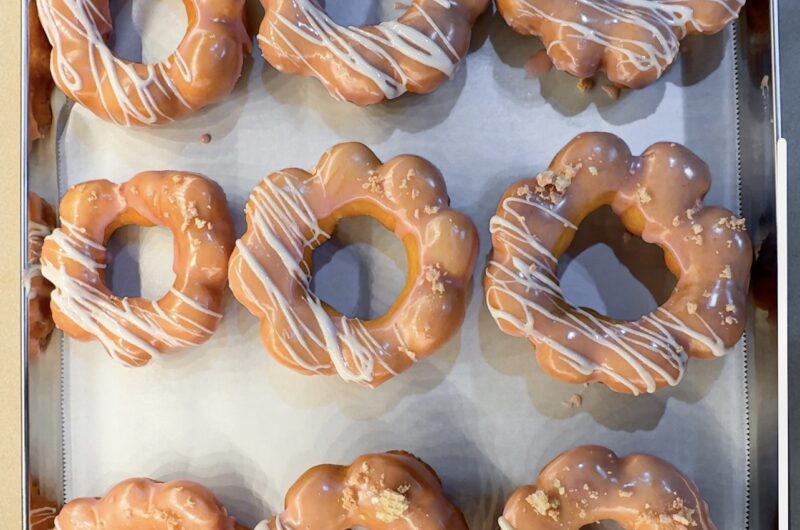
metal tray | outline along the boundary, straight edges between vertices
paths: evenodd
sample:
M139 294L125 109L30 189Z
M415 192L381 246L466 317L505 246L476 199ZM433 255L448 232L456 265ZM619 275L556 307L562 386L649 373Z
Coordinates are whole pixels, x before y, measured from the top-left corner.
M472 528L493 528L506 495L569 444L599 442L621 452L649 451L673 461L698 482L720 527L768 528L777 520L778 459L777 330L765 310L751 307L745 341L723 361L692 364L682 385L652 396L625 398L602 389L578 389L552 382L541 373L525 341L503 338L493 327L482 302L482 257L476 271L472 297L462 333L441 352L371 394L336 381L302 378L286 372L266 357L257 340L256 322L229 298L223 330L198 351L179 355L165 370L125 371L108 360L96 345L77 345L55 333L47 354L25 367L25 470L39 478L44 492L61 500L104 493L113 483L135 474L160 479L188 477L208 484L242 523L251 524L276 512L291 481L308 466L327 461L345 462L362 452L400 447L418 453L438 470L453 500L463 508ZM476 27L472 53L456 78L432 95L402 99L366 110L332 102L314 81L283 76L267 68L256 51L230 101L174 125L156 130L122 131L69 104L60 108L50 139L35 146L22 182L55 203L69 184L92 178L128 179L138 169L184 169L201 171L223 183L242 233L242 203L260 177L286 166L311 167L325 148L341 140L363 140L385 159L405 151L423 155L442 168L455 206L471 215L482 237L481 257L488 251L487 222L506 184L542 169L560 146L582 130L600 129L618 133L638 152L657 139L683 141L710 163L715 181L707 203L724 205L745 215L761 262L753 282L768 282L776 247L761 244L776 232L773 156L770 8L768 2L750 1L736 26L717 37L687 39L680 62L657 84L612 103L597 89L589 97L578 94L571 78L555 72L540 82L524 79L523 61L540 46L537 40L515 36L496 15L486 14ZM331 284L366 263L403 267L397 248L375 225L347 225L336 235L341 242L358 244L319 256L329 264L318 273L318 293L352 311L368 309ZM626 307L611 306L616 295L586 295L599 278L589 270L614 261L591 244L598 239L613 247L614 220L600 214L584 232L585 253L574 252L564 274L577 300L611 311L646 311L648 302L622 298ZM121 241L150 259L170 252L165 235L130 232ZM365 287L382 304L397 278L378 269ZM670 286L664 275L638 271L654 297ZM584 392L584 407L573 411L560 404L574 392ZM129 278L122 273L110 278L113 288L125 288ZM194 410L200 398L218 403L218 408ZM131 410L132 394L149 406ZM214 139L207 147L197 141L207 131ZM216 418L220 426L201 433L200 429ZM630 260L639 251L614 249ZM658 258L642 248L643 262ZM379 249L379 255L360 249L368 244ZM203 386L211 376L219 388Z

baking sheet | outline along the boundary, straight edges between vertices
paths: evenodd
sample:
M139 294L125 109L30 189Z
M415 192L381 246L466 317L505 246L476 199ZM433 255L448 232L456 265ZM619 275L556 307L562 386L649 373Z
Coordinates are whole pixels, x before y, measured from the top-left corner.
M120 182L145 169L176 169L201 172L219 181L226 190L240 234L244 230L243 207L250 190L267 174L287 166L310 168L327 148L340 141L364 141L385 160L399 153L416 153L436 163L446 178L453 205L469 215L480 231L481 250L464 327L445 348L374 392L333 379L302 377L279 366L265 354L258 337L258 322L228 294L224 320L217 334L204 346L165 357L163 363L132 371L115 364L97 344L64 340L64 491L66 498L101 495L115 483L133 475L160 479L189 478L208 484L241 522L250 525L280 509L284 492L307 467L324 462L347 463L360 453L398 448L413 451L437 469L451 498L462 508L472 528L493 528L505 498L519 484L532 481L540 468L563 449L583 443L603 443L621 454L643 450L672 461L698 483L720 528L746 527L748 463L743 344L720 361L693 361L679 387L639 398L615 395L604 388L563 385L547 377L538 366L526 341L500 334L483 302L481 279L490 244L487 224L506 185L544 169L557 151L580 131L599 130L620 134L637 153L655 141L670 140L686 144L709 163L715 180L706 202L738 210L736 113L733 33L730 29L715 37L688 39L678 64L657 84L613 102L597 87L587 95L577 92L574 79L555 71L540 81L526 78L523 62L542 45L511 32L496 14L486 14L476 25L472 54L451 81L429 96L410 96L366 110L332 100L317 81L282 75L267 66L255 50L234 93L227 101L173 125L153 130L126 130L103 122L78 106L63 110L57 170L60 190L86 179L105 178ZM625 237L613 217L601 212L580 232L562 276L567 299L622 318L651 310L671 287L657 252ZM315 287L322 298L350 314L373 314L388 306L405 279L402 247L374 223L350 220L338 233L339 243L318 250ZM170 236L164 229L128 229L115 237L116 258L109 278L118 293L158 296L169 285ZM163 57L182 18L180 2L136 1L117 5L117 47L129 56ZM343 16L363 17L369 4L327 1ZM52 410L58 402L58 384L33 390ZM583 407L570 409L561 404L576 393L583 394ZM34 445L47 445L47 441L33 429ZM61 466L37 463L46 474ZM42 180L53 173L32 169ZM213 138L208 145L199 141L206 132ZM140 46L131 31L144 35Z

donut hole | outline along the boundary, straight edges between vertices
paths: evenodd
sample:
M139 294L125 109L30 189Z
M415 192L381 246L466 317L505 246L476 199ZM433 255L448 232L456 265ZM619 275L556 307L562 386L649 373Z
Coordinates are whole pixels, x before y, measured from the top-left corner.
M178 46L186 31L188 24L187 12L181 0L115 0L110 3L113 26L109 44L117 57L139 63L152 64L164 61Z
M313 251L311 289L319 298L344 315L365 320L373 320L385 314L391 307L403 289L407 274L407 255L403 244L394 234L373 218L360 216L343 219L338 222L332 238Z
M386 21L398 18L407 8L411 4L411 0L320 0L320 4L328 15L337 23L344 26L359 26L376 25Z
M129 225L117 229L111 236L106 246L109 256L106 268L106 284L114 295L121 297L141 297L151 300L157 300L163 297L170 289L175 279L171 259L164 259L165 256L172 256L174 240L171 232L165 227L144 227Z
M664 251L656 245L651 245L626 231L620 220L609 207L605 206L591 213L581 224L570 246L560 258L557 271L565 299L574 306L589 308L612 319L628 321L633 321L654 310L668 299L678 281L666 267Z

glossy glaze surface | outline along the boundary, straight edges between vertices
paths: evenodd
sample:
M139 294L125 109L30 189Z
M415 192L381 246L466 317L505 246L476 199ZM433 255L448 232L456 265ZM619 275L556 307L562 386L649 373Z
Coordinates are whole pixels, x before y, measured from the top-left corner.
M367 105L398 97L406 92L430 93L452 76L468 52L473 22L488 6L490 0L411 0L405 12L396 19L372 26L356 27L339 25L328 16L315 0L261 0L266 13L258 38L263 55L274 67L285 73L316 77L335 98L361 105Z
M199 484L188 481L155 482L147 479L129 479L118 484L100 499L82 498L67 503L56 518L56 530L235 530L239 528L210 490Z
M285 498L285 507L283 512L259 528L274 530L345 530L359 526L373 530L468 530L462 512L445 497L440 480L432 468L411 454L399 451L360 456L350 466L322 465L309 469L292 485Z
M556 67L582 79L593 76L598 70L605 71L610 81L625 87L640 88L657 80L675 60L682 40L688 34L716 34L737 17L745 0L497 0L498 9L508 24L518 33L540 36Z
M628 530L717 530L710 518L708 507L694 483L669 463L648 454L633 454L621 459L608 449L598 446L582 446L563 453L542 469L534 485L521 486L507 500L499 525L501 530L575 530L598 521L613 520Z
M233 223L224 192L214 181L197 174L169 171L140 173L120 186L106 180L95 180L76 185L67 192L60 204L60 227L45 239L42 255L42 274L55 285L51 305L56 325L78 341L99 340L112 357L128 366L142 366L163 353L202 343L212 335L222 317L222 297L227 278L227 262L234 243ZM104 274L109 256L105 244L115 229L130 224L145 226L164 226L172 232L174 239L173 269L176 277L171 289L159 301L115 296L104 282Z
M58 510L58 504L41 495L37 482L29 481L30 507L30 530L50 530L54 528L56 515Z
M43 277L40 262L44 238L51 233L55 226L55 214L49 204L33 192L28 192L28 262L24 275L24 285L28 300L28 352L29 360L34 359L44 351L54 326L50 308L50 295L53 288L52 284Z
M304 374L338 375L344 380L375 387L410 367L417 359L430 355L456 332L464 318L465 290L473 270L478 246L476 230L468 217L450 208L444 178L431 163L411 155L398 156L384 164L363 144L350 143L333 146L310 172L291 168L271 174L252 192L246 207L247 231L237 243L230 262L231 289L238 300L261 321L261 337L268 352L283 365ZM406 285L387 314L369 322L344 316L317 298L310 288L311 252L331 236L339 219L363 215L373 217L398 236L406 248L409 266Z
M657 143L636 157L622 140L607 133L589 133L577 136L554 159L548 170L533 178L518 182L507 189L490 224L493 251L484 279L487 302L494 319L505 333L527 338L535 348L538 363L555 378L572 384L598 380L618 392L638 394L677 384L683 377L689 357L711 358L723 356L740 338L745 328L747 296L753 252L744 221L725 209L702 204L711 182L708 166L685 147L670 143ZM663 249L668 268L679 280L669 299L653 312L633 322L614 321L592 311L572 306L563 297L556 272L559 257L567 250L582 219L602 205L610 205L628 231Z
M65 94L105 120L124 126L150 126L170 122L205 106L219 101L228 95L241 74L244 53L249 52L251 45L243 23L245 0L183 0L189 18L186 33L175 51L163 62L152 64L136 63L115 57L106 42L112 30L112 20L108 0L37 0L42 24L52 45L51 68L53 79Z

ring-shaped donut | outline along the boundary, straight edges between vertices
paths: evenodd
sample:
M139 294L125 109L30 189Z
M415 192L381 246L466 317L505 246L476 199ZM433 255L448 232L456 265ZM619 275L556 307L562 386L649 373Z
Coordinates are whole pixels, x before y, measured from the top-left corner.
M27 197L28 213L28 262L24 276L24 283L28 306L27 328L28 332L28 360L33 360L44 351L54 326L50 308L50 297L53 286L42 276L40 260L44 238L50 234L55 226L55 213L49 204L33 192L29 192Z
M56 326L78 341L99 340L111 357L129 366L142 366L163 353L203 343L213 334L222 316L222 297L227 278L227 264L234 242L233 225L225 194L218 184L198 174L172 171L141 172L121 186L106 180L89 181L72 187L60 202L60 227L45 239L42 254L42 274L56 286L51 296L51 306ZM160 300L120 297L113 294L105 283L104 274L108 259L106 243L116 229L125 225L162 226L170 229L174 240L173 270L176 277L172 287Z
M473 22L488 6L490 0L411 0L405 12L396 19L371 26L341 26L331 19L319 5L318 0L261 0L266 13L261 25L258 40L265 59L279 71L290 74L316 77L333 97L360 105L370 105L408 93L431 93L453 75L468 52Z
M56 518L56 529L61 530L247 530L239 526L209 489L195 482L178 480L162 483L140 478L126 480L116 485L103 498L78 498L66 504Z
M254 530L298 530L308 528L319 530L345 530L356 527L372 529L417 530L468 530L462 512L446 498L440 479L432 468L412 454L402 451L385 452L360 456L350 466L332 465L319 465L308 470L294 483L286 494L284 511L270 521L259 523Z
M630 88L641 88L656 81L676 59L682 39L690 34L713 34L720 31L736 18L746 0L579 0L497 0L498 11L513 30L524 35L535 35L541 37L547 53L557 68L581 79L591 77L599 70L604 71L611 82Z
M63 92L104 120L127 126L151 126L170 122L208 105L218 102L230 93L241 74L244 54L250 50L251 43L244 26L244 0L183 0L188 18L187 30L176 50L163 62L151 64L136 63L116 57L105 41L112 30L112 19L108 0L37 0L41 22L53 47L51 58L51 72L56 83Z
M597 446L582 446L564 452L542 469L534 485L523 486L514 491L507 501L499 522L500 530L576 530L602 520L612 520L627 530L650 529L675 530L717 530L711 519L708 506L694 483L668 462L648 454L632 454L620 459L608 448Z
M710 358L723 356L741 337L746 323L746 304L753 250L743 221L726 209L704 206L702 200L711 184L708 166L685 147L672 143L659 143L648 148L642 156L633 156L624 141L608 133L590 133L577 136L557 155L546 172L512 185L505 193L490 224L493 252L483 280L487 303L496 322L505 333L528 338L535 349L538 362L551 376L568 383L600 381L616 392L638 394L677 384L684 374L688 356ZM668 269L679 279L672 295L658 309L632 322L615 321L565 301L556 271L559 257L567 250L582 219L602 205L610 205L628 231L663 249Z
M432 164L414 155L399 156L384 164L365 146L357 143L339 144L327 152L310 173L299 169L287 169L268 176L253 190L246 207L247 231L237 243L230 261L230 286L236 298L261 321L261 337L268 352L282 364L303 374L338 375L345 380L375 387L411 366L416 360L431 354L454 334L464 318L466 287L473 270L478 247L477 232L468 217L450 208L444 178ZM379 319L364 321L344 316L317 298L310 288L312 251L328 239L341 218L370 215L401 239L407 251L408 272L406 285L389 311Z

